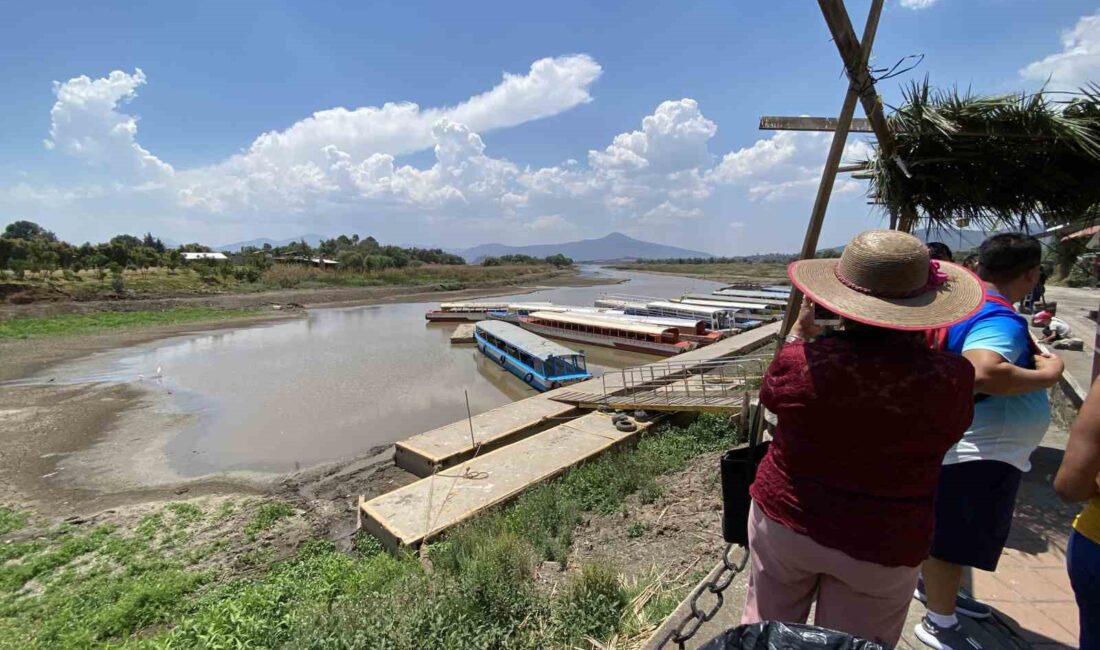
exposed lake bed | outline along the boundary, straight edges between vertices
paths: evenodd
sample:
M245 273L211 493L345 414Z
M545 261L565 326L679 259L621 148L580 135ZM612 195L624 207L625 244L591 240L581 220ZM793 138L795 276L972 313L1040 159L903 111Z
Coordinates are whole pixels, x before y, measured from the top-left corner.
M91 355L76 348L71 357L20 377L0 387L0 410L5 466L13 469L0 476L0 500L31 504L40 510L63 512L173 495L183 488L190 494L238 489L260 492L314 467L313 476L370 460L384 461L392 442L466 417L466 395L475 414L533 394L532 390L469 347L450 345L447 338L453 326L425 324L423 314L434 303L412 302L381 305L311 309L302 316L159 338L105 345ZM625 292L662 296L718 286L701 280L588 269L583 274L593 286L545 288L502 298L590 305L594 298L626 280ZM589 365L596 372L649 362L649 356L590 348Z

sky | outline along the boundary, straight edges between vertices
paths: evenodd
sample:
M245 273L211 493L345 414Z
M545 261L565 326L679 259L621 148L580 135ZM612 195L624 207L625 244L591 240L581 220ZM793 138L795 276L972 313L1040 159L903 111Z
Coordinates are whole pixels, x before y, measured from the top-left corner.
M0 84L0 225L19 219L35 220L69 241L103 241L118 233L149 233L178 242L227 243L264 236L279 239L308 233L372 235L385 243L459 248L484 243L545 243L603 236L612 231L725 256L799 249L831 135L759 131L761 115L836 115L846 89L840 60L816 4L805 0L660 2L656 1L531 3L198 1L185 3L37 2L10 5L0 26ZM886 104L899 103L903 85L928 75L934 85L968 88L977 93L1075 89L1100 77L1100 3L1074 0L887 0L872 55L874 67L888 67L909 54L925 57L914 70L879 85ZM865 183L841 176L837 181L821 241L832 246L885 221L867 201ZM844 153L850 162L868 155L866 138L852 134ZM859 33L870 0L846 3Z

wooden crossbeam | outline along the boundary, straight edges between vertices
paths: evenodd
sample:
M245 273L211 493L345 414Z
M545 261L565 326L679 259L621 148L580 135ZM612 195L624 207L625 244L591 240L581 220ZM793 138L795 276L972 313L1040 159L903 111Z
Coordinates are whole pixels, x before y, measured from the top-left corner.
M759 130L792 131L835 132L838 118L812 116L762 116L759 121ZM1005 132L998 132L991 130L979 130L967 129L950 132L950 136L954 138L962 137L981 138L997 138L1040 141L1058 139L1058 135ZM849 132L874 133L868 118L853 118Z
M832 132L836 130L838 119L829 117L787 116L761 116L759 124L759 130L802 131ZM848 132L873 132L870 122L865 118L853 118Z

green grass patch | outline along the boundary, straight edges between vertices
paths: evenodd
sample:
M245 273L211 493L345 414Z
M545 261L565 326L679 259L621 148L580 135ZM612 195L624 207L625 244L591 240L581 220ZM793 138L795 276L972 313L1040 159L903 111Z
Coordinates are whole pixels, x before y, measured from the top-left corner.
M726 420L707 415L686 428L663 427L643 435L635 449L613 452L525 493L511 505L477 516L426 549L426 562L411 554L387 554L372 536L358 535L351 553L338 552L330 542L306 541L290 559L274 562L272 553L254 545L223 545L229 530L214 544L195 545L189 537L194 524L236 526L220 508L209 514L189 503L174 503L143 518L132 530L59 528L42 541L19 547L0 567L0 648L83 648L109 646L143 650L189 648L299 648L323 650L362 648L534 649L588 647L587 638L607 640L616 634L633 634L670 612L688 585L665 585L661 574L624 583L614 567L600 562L572 569L564 585L552 591L539 587L533 576L543 560L567 561L573 532L584 512L616 512L627 497L655 483L654 477L684 468L693 456L733 445L736 437ZM293 506L279 500L237 504L251 513L243 537L253 537L295 513ZM218 554L221 558L199 571L192 564ZM631 602L644 596L644 607Z
M274 526L279 520L289 517L295 514L295 509L290 505L284 502L279 501L265 502L258 508L256 513L252 520L246 525L245 531L249 536L253 538L259 533L267 530Z
M4 506L0 506L0 535L2 535L19 530L25 526L27 519L27 514Z
M127 329L208 321L216 321L253 316L262 312L258 309L219 309L208 307L182 307L160 311L99 312L92 314L71 314L0 321L0 339L23 339L54 336L71 336L95 333L110 330Z

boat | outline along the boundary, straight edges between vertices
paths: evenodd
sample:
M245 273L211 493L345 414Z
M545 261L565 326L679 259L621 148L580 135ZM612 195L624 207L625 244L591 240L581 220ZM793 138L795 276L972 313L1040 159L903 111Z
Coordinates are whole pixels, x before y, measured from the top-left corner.
M590 314L539 311L518 318L518 325L526 330L550 337L613 348L664 356L671 356L695 349L699 343L683 339L676 328L614 319Z
M487 319L487 313L495 310L508 309L508 303L477 302L452 302L441 304L439 309L430 311L425 314L426 320L434 322L475 322Z
M544 391L564 385L591 378L591 374L587 371L585 355L543 338L510 323L497 320L488 320L475 324L475 341L481 352L498 363L537 390Z

